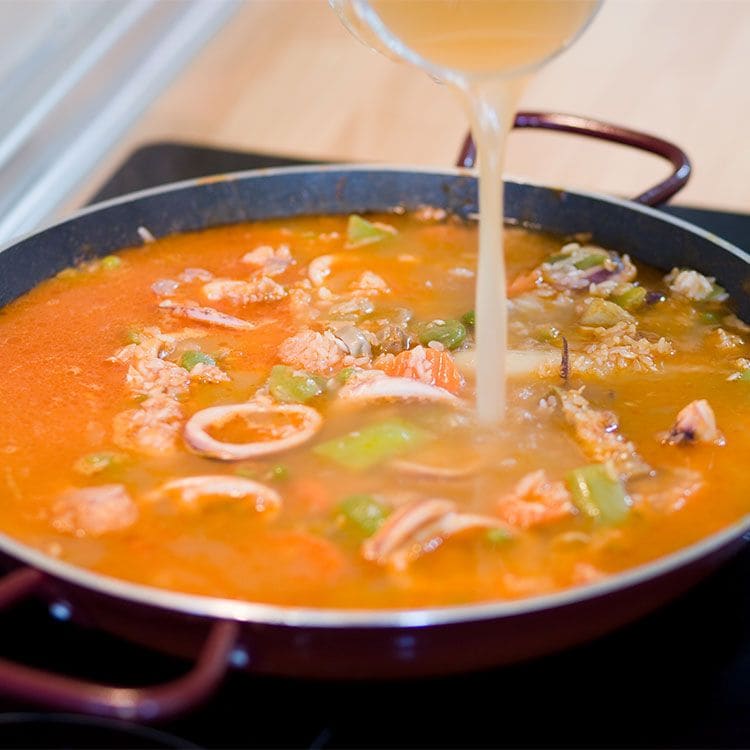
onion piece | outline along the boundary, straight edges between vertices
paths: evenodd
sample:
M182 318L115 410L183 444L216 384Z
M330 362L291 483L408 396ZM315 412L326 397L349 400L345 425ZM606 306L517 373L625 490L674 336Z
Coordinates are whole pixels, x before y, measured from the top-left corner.
M195 452L208 457L231 461L241 460L288 450L306 442L315 435L322 425L322 417L316 410L310 407L298 404L269 405L256 403L246 403L206 408L196 413L186 423L183 433L185 441ZM224 442L211 437L206 430L211 427L220 427L235 418L251 418L256 415L270 415L289 415L289 424L277 428L278 437L261 441L242 443Z
M216 496L234 499L250 498L254 499L254 508L257 512L276 511L281 507L282 499L278 492L266 485L247 478L225 475L200 475L167 481L151 494L151 497L158 497L172 493L177 493L183 506L195 509L199 506L201 498Z
M440 466L432 464L420 463L416 461L405 459L395 459L390 462L390 466L400 472L417 478L447 480L458 480L467 478L474 475L481 468L481 463L479 459L470 462L461 466Z

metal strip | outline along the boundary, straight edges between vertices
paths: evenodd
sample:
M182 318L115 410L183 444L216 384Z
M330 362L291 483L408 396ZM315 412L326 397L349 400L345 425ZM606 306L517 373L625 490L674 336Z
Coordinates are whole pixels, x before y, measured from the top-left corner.
M53 217L56 210L85 179L103 156L183 67L240 6L240 0L182 0L168 3L151 0L130 0L120 11L69 67L63 70L54 87L28 112L16 131L0 144L0 242L29 231Z

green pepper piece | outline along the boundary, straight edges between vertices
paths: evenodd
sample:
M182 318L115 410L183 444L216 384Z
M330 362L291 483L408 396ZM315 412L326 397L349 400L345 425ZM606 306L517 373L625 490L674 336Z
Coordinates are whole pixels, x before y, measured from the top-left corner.
M630 501L622 482L615 476L607 465L601 464L595 464L576 469L568 473L565 479L570 490L575 504L583 514L605 525L620 523L626 519L630 512Z
M336 374L336 378L340 383L345 383L351 378L355 371L355 368L350 366L344 368Z
M468 328L475 328L476 324L476 315L474 309L464 314L460 319L463 324Z
M114 270L118 268L122 265L122 260L117 256L109 255L102 258L100 262L102 267L107 270Z
M513 537L509 530L498 527L494 528L488 529L485 536L486 539L491 545L496 546L502 545L510 541Z
M749 382L750 380L750 367L749 369L745 369L739 376L737 379L742 381Z
M586 270L603 264L607 256L600 253L596 253L585 256L573 264L575 268L582 270Z
M384 224L371 222L356 214L349 215L347 227L347 237L349 246L359 246L380 241L396 234L396 229Z
M367 536L371 536L380 528L388 514L388 509L376 501L371 495L363 494L355 494L344 499L338 506L338 511L345 521L347 526L352 527Z
M715 283L712 286L712 290L705 299L708 300L722 300L726 298L727 293L725 288Z
M424 326L419 333L419 340L423 345L427 345L432 341L436 341L442 344L447 349L454 349L460 345L466 337L467 333L465 326L459 320L448 320L443 322L432 321Z
M313 449L313 453L330 460L348 469L361 470L369 468L397 455L408 452L421 446L431 437L430 433L405 420L393 419L371 425L320 444Z
M274 480L281 481L285 480L289 478L289 471L288 467L282 464L278 464L271 467L267 473L265 477L269 480Z
M115 452L102 451L88 454L81 457L74 463L74 469L79 473L89 476L96 474L109 469L117 468L127 461L128 457L124 454Z
M630 312L639 309L645 302L647 291L643 287L637 286L631 286L622 292L617 294L612 295L611 300L621 307Z
M534 330L533 337L534 339L542 343L547 343L558 347L562 347L562 338L560 330L551 325L543 325L538 327Z
M137 345L141 343L143 339L142 333L138 329L132 328L127 330L125 334L125 339L128 344L135 344Z
M612 302L598 298L593 298L581 316L580 321L581 325L587 326L606 327L611 327L624 320L632 320L632 316L620 306Z
M180 366L191 372L196 365L200 364L215 365L216 363L212 357L200 351L191 350L183 352L180 361Z
M268 379L268 384L271 395L279 401L289 403L304 403L324 392L323 384L315 377L305 372L296 372L290 367L281 365L273 366Z

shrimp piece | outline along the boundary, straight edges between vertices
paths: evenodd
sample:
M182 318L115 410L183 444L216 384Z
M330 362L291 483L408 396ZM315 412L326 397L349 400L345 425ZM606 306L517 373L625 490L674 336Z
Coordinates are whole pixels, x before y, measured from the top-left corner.
M57 499L52 509L53 516L52 525L59 531L80 536L99 536L129 528L137 521L139 514L138 509L122 484L110 484L83 488L73 488L66 491Z
M393 377L409 378L420 381L425 384L439 387L455 395L459 394L465 385L465 380L449 352L441 351L419 345L410 350L401 352L392 358L384 361L383 371Z
M523 477L509 494L499 499L497 507L498 516L509 525L520 529L524 529L543 524L555 522L573 514L575 510L570 495L562 481L549 481L544 470L538 470Z

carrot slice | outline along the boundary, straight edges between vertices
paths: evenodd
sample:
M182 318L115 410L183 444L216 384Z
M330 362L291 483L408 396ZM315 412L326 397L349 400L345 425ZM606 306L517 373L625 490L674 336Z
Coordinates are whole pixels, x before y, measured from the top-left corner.
M436 350L429 347L418 346L413 349L401 352L388 362L384 369L386 374L396 377L408 377L432 385L440 387L454 394L458 394L464 387L465 381L449 352Z
M309 476L297 478L290 483L288 495L296 497L306 512L319 513L325 512L329 510L333 507L335 499L329 488L322 480Z
M508 297L512 298L533 289L541 278L541 273L539 269L533 269L532 271L520 274L508 285L507 290Z

